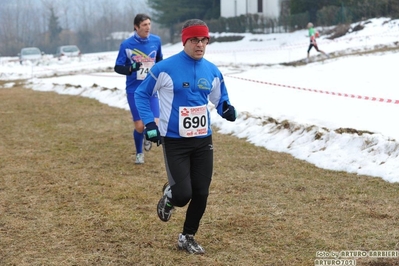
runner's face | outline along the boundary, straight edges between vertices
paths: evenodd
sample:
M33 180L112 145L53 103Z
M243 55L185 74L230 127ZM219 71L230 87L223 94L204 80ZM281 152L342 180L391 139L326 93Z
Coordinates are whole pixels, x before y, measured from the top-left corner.
M192 58L197 60L202 58L204 56L207 44L208 44L208 38L204 37L193 37L186 41L186 42L184 46L184 50L188 56L189 55Z
M149 36L151 28L151 23L150 19L149 19L142 21L138 28L136 25L134 26L138 35L142 38L147 38Z

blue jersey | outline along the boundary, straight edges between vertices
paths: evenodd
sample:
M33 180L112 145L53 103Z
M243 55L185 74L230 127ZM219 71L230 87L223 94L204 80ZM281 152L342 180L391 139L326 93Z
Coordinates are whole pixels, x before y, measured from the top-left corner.
M159 36L151 34L146 38L142 38L135 33L129 38L125 40L121 43L118 55L116 61L115 65L120 66L124 66L129 67L135 62L139 62L143 63L142 67L136 72L132 72L131 74L126 76L126 91L129 93L134 93L135 89L139 86L148 72L152 65L159 61L161 61L163 57L161 47L161 40Z
M206 137L212 134L208 104L210 102L214 104L219 115L222 115L223 103L225 101L230 104L222 74L214 64L203 58L198 60L192 59L183 51L154 65L145 79L137 89L135 93L135 99L138 110L144 124L155 121L149 106L149 98L154 94L158 93L160 105L159 129L161 136L174 138L191 137L197 137L201 138Z

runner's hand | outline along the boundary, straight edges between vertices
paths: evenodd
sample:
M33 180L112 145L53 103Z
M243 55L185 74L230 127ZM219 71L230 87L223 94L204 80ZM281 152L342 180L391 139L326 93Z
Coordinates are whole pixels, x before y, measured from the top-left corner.
M146 139L152 142L155 142L159 146L161 142L161 138L160 133L158 127L155 122L151 122L147 124L146 124L144 132Z
M223 101L223 112L222 117L229 121L235 121L237 116L234 106L228 104L226 100L224 103Z
M142 64L141 62L134 62L131 66L131 72L135 72L135 71L139 70Z

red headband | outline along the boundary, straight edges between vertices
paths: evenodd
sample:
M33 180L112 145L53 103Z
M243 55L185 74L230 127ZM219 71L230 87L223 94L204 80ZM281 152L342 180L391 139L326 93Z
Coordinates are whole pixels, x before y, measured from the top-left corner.
M191 38L196 37L205 37L209 39L209 31L207 26L205 25L193 25L195 26L190 26L182 30L182 41L184 46L186 42L186 41Z

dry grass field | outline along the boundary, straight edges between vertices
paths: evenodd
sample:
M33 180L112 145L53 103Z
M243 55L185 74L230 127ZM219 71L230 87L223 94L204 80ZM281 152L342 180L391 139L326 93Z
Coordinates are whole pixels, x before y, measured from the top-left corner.
M155 147L146 154L146 164L134 165L134 151L131 133L133 125L128 111L107 106L92 99L49 92L39 92L24 88L21 83L0 92L0 265L207 265L315 265L316 251L383 250L399 250L399 183L387 183L381 179L321 169L287 154L272 152L228 135L214 134L215 166L208 207L196 238L207 251L204 256L190 255L176 248L177 236L182 227L185 209L177 209L168 223L161 222L156 215L156 205L161 195L161 188L166 180L161 147ZM365 258L356 259L357 265L379 266L388 265L399 265L399 258Z

